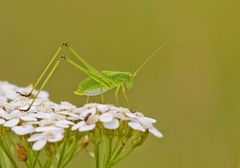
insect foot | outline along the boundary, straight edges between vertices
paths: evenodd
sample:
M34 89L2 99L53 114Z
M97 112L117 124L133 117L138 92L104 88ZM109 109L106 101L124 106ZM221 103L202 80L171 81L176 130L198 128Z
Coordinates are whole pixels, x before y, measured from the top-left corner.
M60 58L60 60L66 60L67 59L65 55L62 55Z
M28 112L31 108L31 106L30 106L26 109L16 109L19 110L21 112Z
M32 93L31 91L29 94L24 94L20 92L15 92L21 96L25 97L29 97L33 94Z
M26 89L22 90L25 92L19 91L17 91L15 92L21 96L25 97L29 97L33 95L32 94L34 86L31 84L27 87L31 90Z
M63 42L62 45L64 47L69 47L70 45L70 43L68 42Z

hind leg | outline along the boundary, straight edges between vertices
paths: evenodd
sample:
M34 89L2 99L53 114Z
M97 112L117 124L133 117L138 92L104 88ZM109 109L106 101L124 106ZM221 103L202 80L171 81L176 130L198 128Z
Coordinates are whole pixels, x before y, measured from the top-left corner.
M33 98L28 108L26 109L18 109L21 111L25 112L30 110L33 105L35 101L38 97L40 93L46 85L50 79L53 75L59 65L61 61L61 58L57 60L57 61L47 76L41 85L35 96Z
M118 99L119 91L121 86L119 86L116 88L115 95L115 99L117 106L118 104Z
M104 96L102 92L101 97L101 102L103 105L104 101Z
M86 100L86 104L88 104L90 99L90 96L87 96Z
M130 104L127 96L126 91L124 84L122 86L122 90L124 97L125 100L129 108L130 108Z
M100 88L101 92L101 103L103 104L104 103L104 99L103 90L104 89Z
M33 91L35 90L33 89L36 89L42 81L45 76L46 75L48 71L51 67L58 57L61 51L62 51L62 47L59 47L58 49L48 64L40 76L35 84L31 89L31 90L28 94L24 94L19 92L16 92L22 96L26 97L30 97L31 96Z

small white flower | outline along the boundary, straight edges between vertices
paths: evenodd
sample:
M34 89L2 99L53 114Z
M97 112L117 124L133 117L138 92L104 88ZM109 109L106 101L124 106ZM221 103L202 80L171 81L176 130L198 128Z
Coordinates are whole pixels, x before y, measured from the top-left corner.
M38 96L38 99L48 99L49 97L49 93L45 91L41 91ZM33 95L36 95L37 93L36 89L34 92L33 90Z
M115 112L107 112L103 114L99 117L99 119L103 124L103 126L107 129L111 129L113 130L118 128L120 124L118 120L115 118L117 115L117 113Z
M13 100L15 99L17 95L16 90L17 86L12 84L10 84L7 82L1 82L1 90L2 94L8 98L8 99Z
M4 124L5 127L13 127L17 125L21 120L27 122L33 121L37 121L38 120L30 115L29 114L29 113L18 111L20 110L15 110L10 113L4 113L6 114L2 115L2 119L3 117L6 121L7 120Z
M7 113L8 112L4 111L1 107L0 110L0 118L4 117Z
M4 117L4 118L8 120L15 119L20 119L24 121L37 121L37 120L36 118L31 116L29 113L20 111L21 110L15 110L11 112L6 114Z
M30 134L34 132L34 128L31 124L27 123L21 126L16 126L12 128L13 133L14 132L18 135L25 135Z
M6 127L11 127L9 128L16 126L20 121L20 119L18 119L12 118L14 119L10 119L10 120L5 122L4 125Z
M81 132L91 131L96 127L96 123L89 124L84 121L82 121L78 123L72 127L72 130L77 130L77 129Z
M125 116L123 112L126 110L122 108L117 109L115 106L115 109L112 105L111 107L107 106L109 107L108 110L110 110L100 115L99 119L103 124L103 126L107 129L117 129L120 125L119 120L125 121L129 120L129 118Z
M94 109L95 108L96 109L98 105L97 103L88 103L90 104L86 104L82 107L85 109Z
M18 93L20 93L24 95L28 95L31 91L33 87L33 86L31 83L29 86L25 87L19 87L16 89Z
M0 95L0 106L3 106L6 102L7 104L7 100L8 100L6 96L4 96Z
M140 118L139 121L145 129L150 130L148 131L157 137L162 138L163 138L163 134L156 129L153 125L154 121L155 123L156 121L150 118L144 117L142 118Z
M163 136L163 134L156 129L153 125L156 121L157 120L150 118L142 116L144 115L140 113L129 113L131 112L125 114L130 118L131 121L127 123L132 129L144 132L147 130L151 133L157 137L162 138Z
M116 119L114 119L110 122L104 122L103 125L106 129L110 129L113 130L118 128L120 124L118 120Z
M102 122L110 122L114 120L114 114L112 113L107 112L109 113L105 113L101 115L100 114L99 120Z
M98 104L96 107L99 112L104 113L108 111L109 111L109 106L107 105L102 104Z
M38 116L38 113L34 115L39 118L39 117L45 117L37 123L41 126L54 126L62 128L67 128L71 125L74 125L74 123L70 121L66 120L66 116L60 115L61 114L51 113L46 113L45 116L41 113L41 114L42 115Z
M96 124L98 121L99 116L96 113L96 109L94 108L92 109L86 110L82 115L82 116L84 119L85 120L81 121L72 127L72 130L77 130L77 128L80 132L91 131L96 127Z
M54 126L40 126L36 128L35 127L35 132L45 132L50 131L63 130L60 128L58 128Z
M56 121L55 126L62 128L69 128L70 125L74 125L74 123L70 121L66 120L59 120L61 121Z
M16 88L16 92L18 92L24 95L28 95L32 90L33 89L33 85L32 84L27 87L18 87ZM48 99L49 95L48 92L44 91L41 91L38 96L38 99ZM38 93L38 90L34 90L32 93L33 97L34 96Z
M28 114L31 116L38 119L48 119L53 117L53 113L42 112L40 111L41 112L32 113Z
M0 119L0 125L4 124L5 122L5 120L1 118Z
M14 110L22 108L26 106L29 107L27 106L31 103L29 103L29 99L26 97L24 97L17 95L15 99L8 104L7 108L10 112L10 110Z
M147 130L139 123L137 122L128 122L128 124L132 129L144 132Z
M60 114L66 116L66 119L72 121L76 121L77 120L84 119L78 114L76 114L72 112L64 111L59 111L61 112L57 112L55 113Z
M96 111L97 113L96 108L92 108L90 109L86 109L80 113L80 117L83 119L85 119L89 116L91 116L96 115Z
M46 112L44 113L49 112L47 113L54 112L55 111L55 107L58 105L48 100L44 100L43 103L42 103L38 106L37 107L36 111L39 112Z
M61 102L61 104L55 107L55 111L70 111L68 112L73 111L77 108L75 106L68 102Z
M34 142L33 146L32 147L33 150L38 151L44 148L44 147L47 143L48 142L57 142L62 140L64 136L64 134L63 136L64 130L59 128L53 127L40 127L42 128L37 128L35 131L40 133L33 134L28 140L30 142Z

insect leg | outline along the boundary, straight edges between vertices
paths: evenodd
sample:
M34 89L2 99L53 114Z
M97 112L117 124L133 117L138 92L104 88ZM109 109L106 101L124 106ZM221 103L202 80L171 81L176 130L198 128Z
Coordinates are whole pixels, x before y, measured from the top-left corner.
M57 51L54 55L51 60L46 67L40 76L35 84L32 88L29 94L26 94L26 95L19 92L16 92L22 96L26 97L30 97L31 96L33 91L35 90L33 89L36 89L42 80L43 78L46 74L50 67L58 56L61 51L62 51L62 47L59 47Z
M117 86L115 93L115 99L117 106L118 104L118 96L121 85Z
M104 102L104 100L103 91L101 87L101 99L102 105Z
M49 80L52 76L56 70L60 63L62 58L59 58L56 63L55 63L53 67L49 73L46 78L43 82L38 91L34 97L32 101L27 109L20 109L20 110L25 112L30 110L35 101L39 95L40 93L46 85Z
M90 96L87 96L86 100L86 104L90 103L89 102Z
M65 46L73 56L74 56L88 69L90 73L94 74L95 76L99 78L107 84L107 85L112 86L112 85L116 86L116 83L112 80L107 77L103 74L90 65L75 51L69 44L65 44Z
M110 87L111 89L113 85L110 85L105 82L105 80L97 76L96 75L96 74L91 72L88 70L84 68L83 67L72 60L70 58L66 57L66 61L72 65L86 74L93 79L99 83L100 83L105 87L110 89Z
M122 85L122 89L125 100L129 108L130 108L130 104L128 98L126 94L126 91L124 83Z

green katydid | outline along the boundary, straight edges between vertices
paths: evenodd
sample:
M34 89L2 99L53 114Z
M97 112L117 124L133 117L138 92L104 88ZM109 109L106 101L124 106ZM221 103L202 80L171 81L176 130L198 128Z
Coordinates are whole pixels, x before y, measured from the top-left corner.
M169 43L173 39L171 39L164 43L156 50L149 56L146 59L137 70L133 73L128 72L112 71L99 71L97 70L86 62L68 43L63 43L61 47L57 51L33 87L29 94L25 95L21 93L18 93L23 96L30 97L35 89L40 85L38 91L34 97L31 103L27 109L21 109L22 111L26 111L30 110L36 99L47 83L59 65L62 60L64 60L72 65L87 75L89 76L79 83L79 89L73 93L77 95L82 96L87 96L87 101L90 96L94 96L101 95L103 100L103 93L107 92L107 91L115 89L116 102L117 100L119 91L122 90L125 99L129 106L128 97L127 99L126 90L129 90L133 88L134 79L138 73L144 66L148 62L157 55L157 53ZM60 55L64 48L65 48L77 59L84 65L84 67L80 65L73 60L69 57L65 55L61 56ZM47 74L48 70L50 72ZM46 78L43 80L44 76Z

